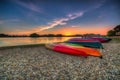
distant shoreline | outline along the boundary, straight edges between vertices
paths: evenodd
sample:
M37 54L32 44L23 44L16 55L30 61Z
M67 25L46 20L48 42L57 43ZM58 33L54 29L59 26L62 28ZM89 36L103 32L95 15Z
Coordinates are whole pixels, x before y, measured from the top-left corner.
M42 36L36 37L24 36L14 36L2 37L0 35L0 38L35 38L48 37L84 37L82 36ZM105 36L103 37L115 38L120 38L120 36ZM97 36L92 36L95 37ZM98 37L99 37L99 36L98 35Z
M0 49L6 49L12 48L16 48L20 47L18 48L30 47L40 46L44 46L46 44L40 43L42 44L30 44L22 45L10 46L6 46L0 47Z
M25 36L27 37L21 36L17 36L19 37L0 37L1 38L22 38L20 37L24 38L22 37L27 38L34 38L47 37L83 37L81 36L43 36L37 37L33 37Z

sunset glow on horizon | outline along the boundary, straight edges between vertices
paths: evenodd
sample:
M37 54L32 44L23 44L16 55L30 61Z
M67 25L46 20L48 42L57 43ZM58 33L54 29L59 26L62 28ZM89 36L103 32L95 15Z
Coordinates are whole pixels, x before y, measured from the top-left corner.
M18 35L29 35L33 33L36 33L40 35L49 34L60 34L68 36L72 35L81 34L85 34L90 33L97 34L106 35L107 31L111 29L112 28L106 27L98 27L90 28L92 27L87 28L83 27L63 27L56 30L54 30L48 31L50 30L46 31L40 31L40 33L38 28L34 29L28 30L17 31L17 30L13 32L9 32L5 34Z
M106 35L108 31L120 23L119 8L119 0L26 0L1 0L0 3L0 10L1 8L0 17L0 33L15 35L29 35L33 33L37 33L41 35L44 34L62 34L67 36L71 35L82 34L92 33L97 34Z

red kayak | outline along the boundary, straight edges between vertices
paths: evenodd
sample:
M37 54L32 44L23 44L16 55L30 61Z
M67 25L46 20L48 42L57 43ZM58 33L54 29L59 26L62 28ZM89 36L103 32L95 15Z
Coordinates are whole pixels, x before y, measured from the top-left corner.
M94 56L99 57L102 55L100 53L97 49L93 48L86 47L75 45L68 44L66 43L62 43L65 44L67 46L69 46L77 50L83 51L84 52L90 56Z
M64 45L56 44L47 44L46 47L53 50L57 52L65 53L71 55L80 56L84 56L85 57L89 56L89 55L82 51L79 51L70 47Z
M63 44L59 43L57 44L47 44L46 47L55 51L67 54L78 56L85 56L83 57L92 56L101 57L101 53L100 55L99 51L96 50L96 49L84 47L82 46L72 46L68 45L61 43Z

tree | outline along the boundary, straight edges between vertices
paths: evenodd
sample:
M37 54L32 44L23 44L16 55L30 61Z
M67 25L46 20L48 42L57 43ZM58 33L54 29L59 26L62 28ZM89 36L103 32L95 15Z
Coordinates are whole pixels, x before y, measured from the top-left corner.
M56 35L52 34L48 34L47 37L54 37Z
M114 29L115 32L120 32L120 25L117 25Z
M58 37L62 37L64 35L60 34L58 34L54 36Z
M117 33L113 30L109 30L111 31L108 31L107 35L110 36L115 36L116 34Z
M5 34L0 34L0 37L9 37L9 35Z
M31 36L29 37L39 37L39 34L35 33L33 33L29 35Z

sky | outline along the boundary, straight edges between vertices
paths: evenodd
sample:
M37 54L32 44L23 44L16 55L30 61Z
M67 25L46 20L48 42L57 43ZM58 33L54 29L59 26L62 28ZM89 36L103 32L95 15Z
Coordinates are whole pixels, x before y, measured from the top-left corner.
M28 35L32 33L45 34L62 34L66 35L81 34L92 33L105 35L107 32L107 31L120 24L120 5L119 7L120 1L118 0L0 0L0 33L10 34L19 35Z

